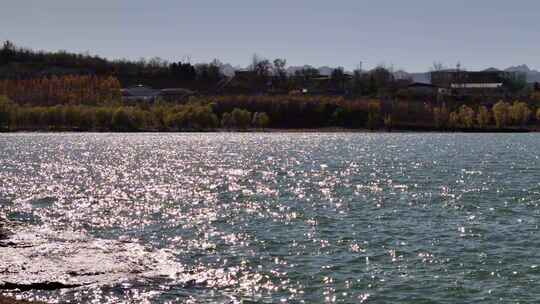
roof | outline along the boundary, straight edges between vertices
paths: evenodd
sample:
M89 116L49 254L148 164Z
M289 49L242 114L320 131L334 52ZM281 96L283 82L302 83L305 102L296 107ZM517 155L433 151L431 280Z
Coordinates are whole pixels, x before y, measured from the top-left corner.
M475 89L482 89L495 88L499 88L503 86L503 83L452 83L451 86L452 88L456 88Z
M406 87L412 88L419 87L433 88L437 88L437 86L433 85L433 84L417 82L415 82L410 84Z
M192 95L196 93L197 92L188 89L182 88L165 88L167 89L163 89L160 91L161 95Z
M122 89L121 91L123 96L138 97L156 97L159 93L159 91L143 85L138 85L131 87Z

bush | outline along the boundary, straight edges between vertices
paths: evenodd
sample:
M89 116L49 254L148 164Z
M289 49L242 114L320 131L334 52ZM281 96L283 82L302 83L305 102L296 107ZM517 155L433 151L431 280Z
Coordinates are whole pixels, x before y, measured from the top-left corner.
M474 127L475 115L475 114L474 110L466 105L462 105L459 109L458 115L459 117L460 125L461 127L470 128Z
M523 126L523 125L527 124L530 119L531 113L532 113L527 104L523 102L514 102L514 103L509 109L509 114L511 122L514 125L519 125Z
M381 107L380 102L376 101L370 101L368 105L368 114L367 127L371 130L372 130L378 127L380 123L381 115Z
M258 113L260 112L256 112L253 116L253 120L252 124L257 127L260 128L265 128L269 126L270 120L269 116L264 112Z
M489 111L486 106L480 106L478 112L477 117L477 121L480 128L486 128L491 122L491 115Z
M449 118L449 113L447 108L445 104L441 107L435 107L433 110L433 117L435 125L438 128L442 128L447 127Z
M510 106L507 102L500 101L494 105L492 110L497 128L501 128L506 126L508 124L509 118L509 110Z
M11 119L11 114L13 105L9 99L5 96L0 96L0 130L6 129L9 128L9 124Z
M94 126L99 130L108 130L111 128L112 122L113 113L111 109L109 108L98 108L95 113L95 117Z
M135 122L130 112L127 110L123 108L118 108L114 113L112 117L112 126L113 130L125 132L126 131L133 131L137 130Z
M234 122L236 127L243 129L249 127L251 120L251 112L250 112L246 110L235 108L231 113L232 119Z

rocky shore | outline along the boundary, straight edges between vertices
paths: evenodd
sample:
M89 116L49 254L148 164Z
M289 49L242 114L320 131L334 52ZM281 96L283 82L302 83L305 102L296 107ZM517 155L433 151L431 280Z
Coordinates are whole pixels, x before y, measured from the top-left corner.
M176 262L172 254L168 252L159 250L150 250L137 242L129 240L108 240L98 239L82 232L58 230L45 226L36 226L10 222L4 218L0 218L0 276L0 295L5 294L0 299L0 304L9 303L30 303L5 297L6 295L11 296L20 292L44 291L54 292L61 289L94 288L103 285L113 285L126 280L133 280L137 278L148 279L159 277L175 277L185 272L184 268Z
M40 304L43 302L33 302L22 300L17 300L6 297L0 295L0 304Z

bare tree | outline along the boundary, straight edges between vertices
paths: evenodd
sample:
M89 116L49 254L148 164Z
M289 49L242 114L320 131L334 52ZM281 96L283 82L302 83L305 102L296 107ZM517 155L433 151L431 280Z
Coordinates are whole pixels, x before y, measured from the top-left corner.
M439 61L435 61L431 67L430 66L430 71L432 72L445 70L446 68L443 63Z
M256 54L254 54L252 58L252 65L251 63L250 69L258 76L262 78L267 78L270 74L272 67L270 61L267 59L260 57Z
M285 79L286 77L286 68L285 70L286 64L286 59L285 59L278 58L273 61L274 71L275 75L279 77L281 79Z

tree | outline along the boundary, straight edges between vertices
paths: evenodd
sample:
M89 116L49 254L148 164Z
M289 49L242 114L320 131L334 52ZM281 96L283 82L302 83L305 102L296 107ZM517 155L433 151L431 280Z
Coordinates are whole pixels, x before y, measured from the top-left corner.
M439 71L445 70L446 68L443 63L439 61L435 61L430 68L430 71L434 72Z
M165 125L170 129L175 130L179 130L183 128L185 126L186 122L185 113L183 112L176 112L174 113L169 113L165 116L164 121Z
M10 117L12 105L11 101L5 96L0 95L0 131L4 129L9 127Z
M504 87L508 88L508 90L512 93L517 93L522 90L527 86L527 75L524 73L520 73L517 72L513 73L508 73L506 77L503 80Z
M109 130L111 126L113 114L110 109L106 108L100 108L96 110L95 115L95 127L100 130Z
M372 130L379 126L381 116L380 118L381 107L380 102L376 101L370 101L368 104L368 114L367 127Z
M192 81L196 79L196 71L194 66L189 63L185 63L180 62L176 63L173 63L169 66L172 76L183 81Z
M391 131L393 126L393 120L391 115L386 115L384 118L384 124L387 130Z
M344 126L345 124L346 118L346 114L347 114L345 109L341 107L339 107L334 110L334 111L331 118L331 123L336 126Z
M112 117L112 126L114 130L119 131L132 131L136 130L136 125L132 116L126 109L122 108L118 108L114 113Z
M278 58L273 61L273 70L274 74L276 77L275 85L274 83L273 85L279 88L286 88L287 76L286 65L286 61L287 60Z
M215 83L219 81L223 78L223 73L222 75L219 61L215 60L212 63L208 64L207 63L199 64L195 66L196 72L196 76L199 81L207 83Z
M506 126L508 124L509 118L509 110L510 106L507 102L500 101L494 105L492 110L497 128L501 128Z
M472 128L474 125L475 118L475 114L474 110L466 105L462 105L459 109L458 115L461 126L467 128Z
M365 85L364 82L365 82L364 75L361 69L357 69L353 71L352 86L352 93L356 96L361 96L363 93Z
M231 113L224 113L222 116L221 125L222 127L227 128L231 128L235 126L236 124L236 122L234 121L232 116Z
M237 128L238 127L242 129L243 129L247 128L250 124L252 119L251 118L251 112L250 112L246 110L235 108L231 113L232 119L235 123Z
M440 107L435 107L433 110L434 121L437 128L443 128L448 126L449 114L448 110L445 104L444 104Z
M389 88L394 80L393 74L390 70L383 66L379 66L369 72L369 88L371 94L381 94L385 89Z
M252 124L257 127L260 128L265 128L269 126L270 120L269 116L264 112L255 112L253 116L253 120Z
M510 115L509 113L510 119L512 124L516 125L520 125L522 126L526 124L529 120L532 112L531 111L526 103L522 102L518 102L516 101L509 109Z
M330 77L331 81L335 88L341 91L344 91L345 87L345 82L346 78L344 70L342 67L340 67L333 70Z
M449 114L449 118L448 123L449 127L450 127L454 129L460 126L459 116L457 112L454 111Z
M273 63L274 71L275 75L279 77L281 79L285 79L287 78L287 74L286 67L285 69L287 63L286 59L282 59L278 58L273 61Z
M487 107L485 106L480 106L478 110L477 117L477 121L480 128L485 128L490 124L491 120L491 115Z

